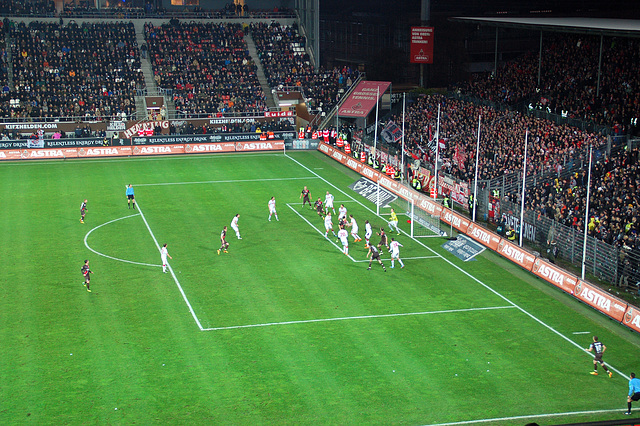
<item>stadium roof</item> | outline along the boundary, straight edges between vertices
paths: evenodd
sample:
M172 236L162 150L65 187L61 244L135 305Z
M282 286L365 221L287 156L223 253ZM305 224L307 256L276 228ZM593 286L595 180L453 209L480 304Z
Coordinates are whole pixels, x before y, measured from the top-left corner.
M491 18L481 17L453 17L449 19L454 21L500 27L521 28L544 31L573 32L598 35L635 37L640 37L640 20L614 19L589 18L571 17L563 18L541 17L534 18L496 17Z

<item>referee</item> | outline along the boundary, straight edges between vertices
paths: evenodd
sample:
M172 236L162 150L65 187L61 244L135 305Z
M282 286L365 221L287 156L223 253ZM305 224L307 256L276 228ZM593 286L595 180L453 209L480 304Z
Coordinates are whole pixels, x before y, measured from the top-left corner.
M630 375L631 379L629 382L629 391L627 400L628 410L624 413L627 415L631 415L631 409L632 401L636 401L640 400L640 379L636 378L633 372Z
M126 196L127 198L128 208L131 209L131 205L133 205L133 209L136 209L135 199L134 194L134 190L131 183L126 188Z

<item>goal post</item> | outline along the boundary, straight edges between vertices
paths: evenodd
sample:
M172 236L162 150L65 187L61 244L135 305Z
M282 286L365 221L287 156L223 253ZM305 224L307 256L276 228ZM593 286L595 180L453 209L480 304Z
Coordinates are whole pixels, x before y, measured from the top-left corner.
M439 217L428 213L416 206L414 201L398 198L388 205L393 208L399 218L399 226L403 229L413 238L422 237L445 237L449 236L449 227L441 221ZM443 199L434 199L437 203L442 204ZM409 225L408 230L406 225ZM402 218L404 218L404 224Z

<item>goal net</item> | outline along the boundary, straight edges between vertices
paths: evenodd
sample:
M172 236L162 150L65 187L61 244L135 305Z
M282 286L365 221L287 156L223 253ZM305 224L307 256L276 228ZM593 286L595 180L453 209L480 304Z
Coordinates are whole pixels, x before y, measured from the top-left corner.
M415 206L413 202L402 198L398 198L388 205L394 209L398 217L400 229L414 237L444 237L449 236L449 225L441 222L438 216L431 215L419 208ZM437 203L442 204L443 199L434 199Z

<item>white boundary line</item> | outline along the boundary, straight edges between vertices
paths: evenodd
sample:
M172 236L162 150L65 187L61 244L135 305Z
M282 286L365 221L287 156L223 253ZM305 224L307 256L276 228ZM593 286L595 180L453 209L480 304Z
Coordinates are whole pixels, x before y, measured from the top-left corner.
M179 185L204 184L232 183L260 182L276 181L295 180L302 180L317 179L314 175L313 177L305 177L283 178L257 179L235 180L224 180L204 181L182 182L155 183L149 184L133 184L137 187L160 186Z
M506 302L514 306L521 312L533 320L559 337L577 348L582 352L589 355L594 359L594 355L590 352L588 352L583 347L558 331L521 307L513 302L509 299L463 269L451 261L440 255L432 249L417 239L413 239L419 244L442 259L452 267L461 272L472 280L479 284L492 293ZM285 156L306 170L315 175L330 186L350 198L355 200L352 196L343 191L295 159L285 153ZM630 378L607 362L610 369L630 381ZM374 215L377 214L367 206L356 200L362 207L368 210Z
M167 266L184 300L188 307L191 314L200 330L204 330L188 299L175 274L171 266L167 260ZM138 202L137 205L139 213L145 224L159 252L161 251L160 246L147 221Z
M516 308L513 306L496 306L494 307L472 308L448 310L404 313L355 316L304 320L288 321L268 323L243 325L208 328L203 329L203 331L214 331L236 329L247 328L264 327L278 325L285 325L324 322L363 319L397 317L406 316L429 315L435 314L456 313L488 310L509 309Z
M87 249L98 255L114 260L122 262L128 263L145 266L157 267L161 267L162 265L144 263L127 260L114 257L104 254L95 250L88 245L88 238L91 233L96 230L106 225L110 224L114 222L133 217L141 215L137 213L132 215L131 215L112 220L97 226L92 229L88 231L84 238L84 243Z
M481 423L495 422L500 421L519 420L539 418L557 417L574 415L595 414L601 413L620 412L626 411L626 409L621 408L617 409L597 410L585 411L581 411L558 413L551 413L535 415L527 415L485 419L474 420L455 422L439 423L424 425L422 426L450 426L465 425ZM633 418L628 420L627 424L632 423Z

